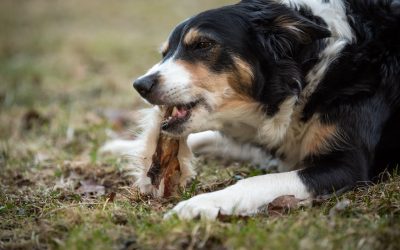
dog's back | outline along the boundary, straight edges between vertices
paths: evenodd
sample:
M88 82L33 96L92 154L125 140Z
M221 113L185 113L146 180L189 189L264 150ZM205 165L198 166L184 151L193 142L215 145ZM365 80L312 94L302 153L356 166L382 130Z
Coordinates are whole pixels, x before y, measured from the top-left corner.
M376 150L374 166L371 175L376 176L384 170L387 166L392 169L400 165L400 102L400 1L370 1L365 5L360 6L359 1L352 1L361 14L359 15L362 19L367 21L367 25L362 29L366 32L370 29L375 35L375 41L371 41L376 44L376 49L381 51L381 57L376 58L382 60L381 76L382 78L382 87L385 92L386 102L390 103L392 112L390 117L384 127L383 132Z
M370 58L382 61L381 74L381 80L382 88L385 92L386 102L390 103L391 111L391 115L384 127L383 132L378 145L376 149L374 165L371 171L371 176L376 176L380 173L387 167L392 170L400 165L400 73L400 1L369 1L364 5L360 5L360 1L352 0L352 4L359 13L359 18L366 21L364 27L358 27L365 33L369 31L374 34L373 42L378 52L380 49L380 56Z
M345 47L338 58L331 65L324 79L319 85L307 103L304 110L304 120L310 119L316 113L324 117L326 123L335 122L346 135L346 140L352 142L347 145L341 145L342 150L333 151L326 157L322 156L318 162L319 166L327 160L326 167L332 162L341 163L349 166L347 173L337 175L332 178L338 180L357 177L366 181L373 179L387 167L396 167L400 162L400 133L398 129L400 124L400 1L362 1L352 0L347 2L346 8L349 22L355 36L355 41ZM351 162L357 162L358 168L351 168ZM332 176L327 176L326 182L329 182ZM335 158L342 158L340 162L336 162Z

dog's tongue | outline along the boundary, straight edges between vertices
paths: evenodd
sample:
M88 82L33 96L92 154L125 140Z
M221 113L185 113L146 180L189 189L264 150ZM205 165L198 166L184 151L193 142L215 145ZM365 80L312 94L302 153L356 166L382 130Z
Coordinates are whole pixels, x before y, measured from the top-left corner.
M171 116L177 118L182 118L186 116L188 112L188 110L184 107L179 107L175 106L172 111L172 112Z

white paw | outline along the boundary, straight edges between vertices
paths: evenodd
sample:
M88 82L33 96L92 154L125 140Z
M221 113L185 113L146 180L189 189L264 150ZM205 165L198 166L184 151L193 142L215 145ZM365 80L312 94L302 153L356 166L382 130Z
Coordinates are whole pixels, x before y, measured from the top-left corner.
M220 208L218 205L217 201L214 200L213 197L210 197L210 194L199 195L194 197L190 199L179 203L170 211L164 216L164 219L170 219L173 215L177 215L181 219L193 219L199 217L211 220L215 220L220 212Z
M170 218L176 214L181 219L192 219L200 217L209 220L215 220L220 215L237 215L246 216L254 214L258 212L258 204L249 201L235 186L216 192L198 195L190 199L179 203L163 217L166 219Z

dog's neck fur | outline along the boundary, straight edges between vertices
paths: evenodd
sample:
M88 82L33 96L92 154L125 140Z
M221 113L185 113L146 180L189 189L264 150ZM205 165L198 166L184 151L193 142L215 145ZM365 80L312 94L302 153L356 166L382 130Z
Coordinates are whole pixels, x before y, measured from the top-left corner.
M355 37L347 20L347 16L345 6L343 0L330 0L327 2L320 0L275 0L290 7L298 11L302 8L307 8L311 10L314 15L323 19L331 33L331 37L326 40L326 46L319 56L319 61L310 71L306 76L307 86L302 92L299 99L301 109L304 106L308 99L316 89L319 83L324 77L329 65L335 60L346 45L354 41Z
M247 105L244 109L252 109L252 112L243 112L240 118L236 116L231 120L231 115L225 115L226 122L217 128L227 135L243 141L247 141L251 140L255 143L259 144L269 150L273 149L278 151L287 156L289 168L294 168L300 159L300 151L293 148L298 147L302 139L307 132L311 122L315 122L317 116L305 123L301 121L301 116L303 109L309 98L314 92L319 84L323 79L330 65L340 54L347 44L352 43L355 39L351 28L347 20L345 6L342 0L330 0L328 3L321 0L274 0L280 3L284 4L298 11L302 8L308 8L316 16L320 17L324 20L332 34L330 38L325 39L326 46L319 55L319 59L315 66L306 74L305 79L307 82L306 86L302 91L299 96L292 96L288 98L281 104L277 113L270 117L266 116L259 105L251 104ZM250 113L252 117L245 115Z

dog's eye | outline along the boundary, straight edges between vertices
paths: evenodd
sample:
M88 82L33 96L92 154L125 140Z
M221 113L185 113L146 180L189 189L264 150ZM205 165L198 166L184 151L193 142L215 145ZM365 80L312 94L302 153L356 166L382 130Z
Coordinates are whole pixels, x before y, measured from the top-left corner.
M215 44L213 41L202 41L198 42L195 46L195 49L199 49L203 50L212 48Z

